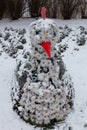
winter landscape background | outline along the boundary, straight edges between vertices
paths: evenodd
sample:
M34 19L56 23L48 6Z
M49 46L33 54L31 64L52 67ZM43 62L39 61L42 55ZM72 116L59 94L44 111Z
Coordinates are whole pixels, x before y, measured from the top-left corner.
M55 125L53 129L56 130L86 130L87 128L87 77L87 48L87 20L64 20L66 21L56 19L55 21L59 27L59 31L58 42L56 45L57 50L61 53L63 60L70 75L71 75L75 90L74 110L73 108L73 110L66 119L66 120L60 123ZM43 128L36 128L26 123L22 120L19 117L13 110L12 108L11 95L10 96L12 84L13 86L14 71L16 67L16 60L21 59L22 59L22 56L23 52L27 52L30 51L30 47L29 30L29 24L36 19L20 19L15 21L7 20L9 19L4 19L0 21L0 100L1 98L0 107L0 130L16 130L14 129L23 130L32 130L37 129L35 130L40 130ZM20 41L21 37L22 35L22 41ZM8 31L9 33L7 36Z

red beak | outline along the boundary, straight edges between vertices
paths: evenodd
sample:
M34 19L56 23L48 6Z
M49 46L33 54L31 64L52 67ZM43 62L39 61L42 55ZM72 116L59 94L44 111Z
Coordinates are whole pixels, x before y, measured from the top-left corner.
M50 59L51 55L51 46L50 42L42 42L41 46L42 46L44 50L47 54Z

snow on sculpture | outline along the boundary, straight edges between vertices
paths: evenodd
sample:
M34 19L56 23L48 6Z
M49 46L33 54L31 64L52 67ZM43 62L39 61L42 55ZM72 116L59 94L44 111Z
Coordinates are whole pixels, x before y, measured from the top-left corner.
M72 108L73 104L74 91L70 76L68 75L63 62L61 56L57 54L57 50L55 49L55 45L57 40L58 28L55 22L51 20L47 19L40 19L30 24L30 36L31 40L32 48L30 56L30 59L27 60L28 66L28 68L25 67L26 62L22 62L18 64L16 74L16 84L12 89L12 95L13 107L15 111L19 114L21 118L28 122L33 122L40 125L45 124L43 125L49 124L53 121L57 121L65 119L67 115L68 115ZM24 83L20 86L20 82L22 82L22 78L19 76L23 77L24 70L26 71L26 75Z

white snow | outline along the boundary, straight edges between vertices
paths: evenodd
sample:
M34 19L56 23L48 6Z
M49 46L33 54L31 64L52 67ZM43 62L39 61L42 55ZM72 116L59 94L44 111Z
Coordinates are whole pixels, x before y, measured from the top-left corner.
M63 54L63 59L67 69L72 78L73 84L74 82L75 94L75 101L74 109L69 115L65 121L60 124L56 124L54 130L69 130L70 127L72 127L72 130L86 130L87 128L87 127L83 127L87 125L87 43L83 46L77 46L75 41L72 41L72 39L76 37L72 35L75 34L75 35L80 32L79 31L77 28L79 26L83 26L87 28L87 20L71 20L67 21L59 20L55 20L58 25L63 27L66 25L67 25L74 30L69 34L69 36L64 39L61 43L62 44L67 43L69 47ZM11 98L10 94L12 85L12 80L14 73L14 72L16 65L16 60L9 57L5 52L2 52L1 56L0 54L0 100L1 98L0 105L0 130L32 130L36 129L37 130L41 128L33 128L35 127L28 124L21 120L17 114L12 110L12 105ZM7 19L6 21L5 19L0 21L0 30L2 30L6 27L19 28L26 28L28 33L29 29L29 24L35 19L21 19L13 22ZM0 51L4 51L3 50L0 44ZM74 50L74 48L76 48L80 50L78 51ZM27 41L28 39L28 35L30 35L27 33Z

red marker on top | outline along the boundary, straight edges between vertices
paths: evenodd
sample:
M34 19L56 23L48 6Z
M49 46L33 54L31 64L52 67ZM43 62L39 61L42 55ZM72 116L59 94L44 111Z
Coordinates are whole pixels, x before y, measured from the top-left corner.
M46 17L46 8L44 7L42 7L41 12L41 16L45 21Z

